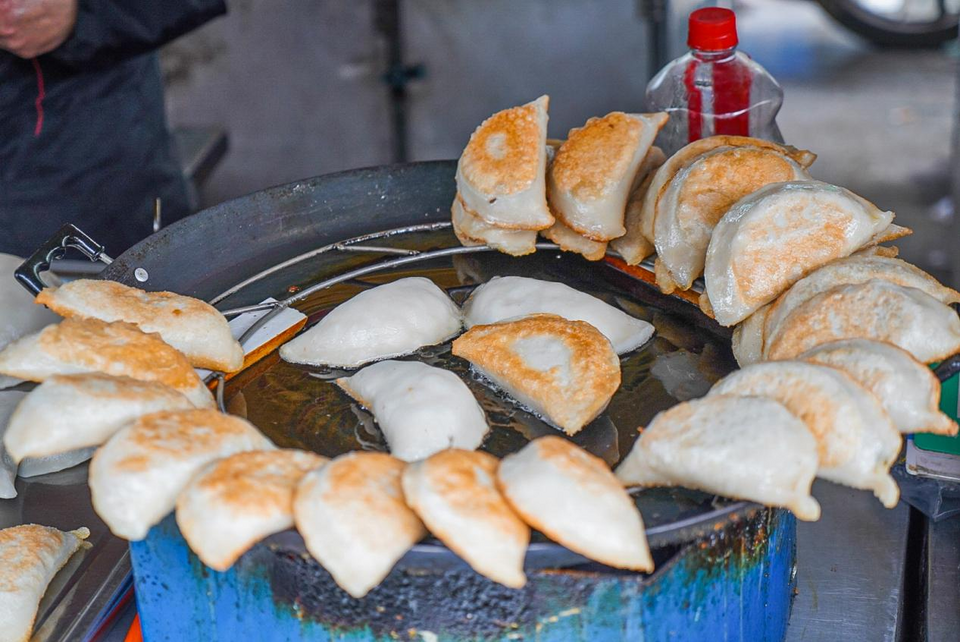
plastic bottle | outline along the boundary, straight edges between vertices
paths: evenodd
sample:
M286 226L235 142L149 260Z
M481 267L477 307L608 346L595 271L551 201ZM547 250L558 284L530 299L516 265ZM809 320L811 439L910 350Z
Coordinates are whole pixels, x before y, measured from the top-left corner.
M783 142L775 118L783 100L783 89L764 68L736 49L738 43L735 12L724 8L712 7L697 10L690 14L688 30L688 53L666 65L649 83L646 90L647 111L667 111L671 117L658 138L658 143L668 155L692 141L717 134L742 135Z

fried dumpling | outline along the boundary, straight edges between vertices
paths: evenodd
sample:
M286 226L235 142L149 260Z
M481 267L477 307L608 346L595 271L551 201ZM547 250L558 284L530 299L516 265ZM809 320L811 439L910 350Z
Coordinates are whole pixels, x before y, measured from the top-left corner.
M591 118L583 127L572 129L547 170L547 196L552 211L564 225L579 234L597 242L605 242L625 234L624 217L627 201L634 187L642 162L649 152L658 133L668 119L667 113L643 114L628 114L621 112L613 112L601 118Z
M474 290L463 306L464 321L467 328L480 324L487 325L506 320L539 313L558 315L570 320L584 321L595 327L608 338L619 355L633 350L648 342L654 331L653 326L645 321L635 318L597 298L563 284L524 277L508 276L494 278Z
M713 316L721 325L731 326L741 321L807 274L831 261L848 255L870 242L874 235L888 226L893 219L893 212L882 212L871 203L843 188L816 181L793 181L769 185L742 199L729 209L714 229L707 251L704 272L706 302L703 307L712 309Z
M0 639L11 642L25 642L30 639L41 599L57 573L81 546L90 533L86 527L67 532L50 527L33 524L26 524L0 530Z
M404 495L408 504L423 521L429 531L471 566L475 571L496 582L512 588L522 588L526 582L523 565L531 530L514 512L498 490L496 480L499 461L487 452L448 450L438 453L425 460L408 465L402 477Z
M655 248L652 241L643 234L641 218L645 196L650 188L654 179L656 169L663 165L666 159L662 149L653 146L645 159L639 175L645 176L630 196L627 203L624 220L625 234L618 238L610 241L610 247L618 253L628 265L636 265L652 254Z
M485 245L514 256L523 256L536 251L537 232L533 230L517 230L500 228L486 223L475 213L466 211L461 197L457 195L451 209L453 231L463 246L472 246Z
M529 315L517 320L473 327L453 342L452 353L470 362L472 366L519 402L571 435L576 434L605 409L621 382L620 361L608 339L590 324L579 321L569 321L557 315Z
M930 275L918 268L900 259L873 255L857 255L831 262L798 281L772 304L764 317L762 339L767 346L778 334L782 325L792 312L809 299L836 286L859 284L874 279L878 279L904 287L916 288L947 305L960 302L960 293L942 285Z
M0 499L10 499L17 496L15 485L18 466L16 461L10 456L2 442L0 442ZM5 432L8 428L9 420L19 403L26 397L26 393L20 391L0 390L0 438L4 437Z
M422 347L437 344L447 340L459 333L461 326L460 310L445 292L426 277L407 277L363 291L336 307L315 325L280 348L280 355L287 362L353 368L372 361L391 358L411 353Z
M672 293L675 289L688 290L703 272L707 249L714 227L731 206L742 198L771 183L812 180L803 165L779 150L749 146L732 147L724 146L701 155L675 174L664 190L658 203L654 235L657 260L661 265L657 271L657 284L664 293Z
M655 416L616 471L617 477L627 486L682 486L728 497L788 508L800 519L811 522L820 518L820 506L809 493L818 467L817 444L804 423L776 401L760 397L737 397L717 394L679 404Z
M497 476L499 488L515 512L529 525L560 544L590 559L612 567L649 572L653 571L654 565L647 542L642 518L633 501L605 462L561 437L547 436L531 441L519 451L506 457L501 461Z
M54 375L32 391L19 406L11 418L3 443L14 460L18 462L24 458L55 455L76 449L101 445L122 427L143 415L166 410L187 410L193 407L184 395L160 383L136 380L126 377L115 377L98 373L74 375Z
M876 397L901 433L929 433L955 435L958 430L957 424L939 409L941 384L932 371L905 351L889 343L864 339L851 339L821 345L798 356L800 360L836 368L844 372Z
M548 96L542 96L535 101L496 113L481 124L472 135L458 162L456 181L464 206L491 225L515 230L540 230L551 226L554 221L546 203L546 143Z
M244 360L243 349L234 337L225 317L212 306L198 299L169 292L148 292L107 280L80 279L55 287L45 288L36 298L36 302L67 318L93 318L108 322L121 321L133 324L146 333L158 333L164 341L181 352L193 366L228 372L241 370Z
M715 385L709 395L764 396L779 402L806 424L816 440L819 462L818 477L857 488L871 490L887 508L897 505L900 490L888 472L901 448L901 436L876 397L838 369L797 361L754 364L730 374Z
M891 343L907 351L920 361L929 364L960 352L960 319L954 310L919 289L897 285L884 280L875 279L859 284L838 286L814 296L798 306L779 325L776 335L770 338L766 346L766 357L772 360L791 359L819 345L845 339L863 338Z
M361 598L380 583L409 549L427 534L418 516L407 506L400 482L406 463L384 453L366 452L351 452L337 458L305 475L297 489L294 501L294 515L297 529L303 537L308 552L331 574L338 585L355 598Z
M761 361L763 357L764 329L764 324L770 305L769 304L760 308L737 325L733 332L731 342L733 353L738 363L742 367Z
M596 261L604 258L607 248L607 241L595 241L576 232L558 220L553 226L540 232L544 237L554 242L563 250L580 254L589 261Z
M0 350L14 340L26 335L37 332L49 324L57 323L61 318L44 308L34 304L31 296L13 277L14 271L23 263L24 259L12 255L0 253ZM21 380L0 374L0 389L18 384ZM48 272L44 279L59 281Z
M240 452L272 449L273 444L246 420L207 409L155 413L140 418L115 434L94 456L89 469L89 484L94 509L115 535L131 541L143 539L151 527L159 522L174 508L176 499L195 473L207 463Z
M217 571L228 570L242 554L263 538L294 526L293 497L298 484L306 473L324 464L328 459L309 452L297 450L269 450L241 452L207 464L197 472L176 499L176 522L185 540L205 565Z
M122 322L107 323L96 319L65 319L61 324L48 326L38 333L21 338L0 351L0 373L41 383L52 376L99 372L105 374L161 383L183 394L197 407L211 407L215 404L212 395L183 355L163 341L158 334L145 334L135 326Z
M809 167L817 157L811 152L777 144L772 142L749 137L721 135L700 139L690 143L676 152L663 163L654 174L649 188L646 190L638 216L640 231L651 245L655 242L655 227L660 199L669 184L678 172L704 154L721 147L741 147L745 146L776 151L785 155L805 168Z
M373 414L393 456L404 461L416 461L450 447L471 450L479 447L489 429L484 413L473 394L463 381L452 372L418 362L389 360L368 366L350 377L337 379L336 384L355 400Z

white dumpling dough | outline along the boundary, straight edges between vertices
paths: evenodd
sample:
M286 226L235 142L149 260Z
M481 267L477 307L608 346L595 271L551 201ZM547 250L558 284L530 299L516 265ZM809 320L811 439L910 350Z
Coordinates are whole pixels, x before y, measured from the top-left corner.
M352 368L373 361L400 356L411 353L422 347L441 343L458 334L461 328L460 310L445 292L428 279L421 277L408 277L361 292L335 308L315 325L280 348L280 356L287 362Z
M857 488L871 490L887 508L897 505L899 490L889 471L900 450L902 439L888 415L874 396L848 376L833 368L797 361L783 361L755 364L730 374L715 385L708 395L761 396L776 400L804 422L817 441L819 461L818 477Z
M820 505L809 493L818 465L815 440L805 425L778 402L765 398L712 395L707 397L679 404L657 415L643 431L630 452L616 470L617 477L626 485L655 486L680 486L789 509L802 520L815 521L820 517Z
M337 384L348 394L373 414L393 456L404 461L416 461L448 448L473 450L479 447L489 429L484 413L470 389L454 373L418 362L389 360L370 365L350 377L337 379Z
M654 328L650 323L633 317L595 297L563 284L524 277L495 277L475 290L463 306L464 320L467 329L476 325L486 325L538 313L553 314L574 321L584 321L598 329L611 343L618 354L629 352L646 343L653 336Z

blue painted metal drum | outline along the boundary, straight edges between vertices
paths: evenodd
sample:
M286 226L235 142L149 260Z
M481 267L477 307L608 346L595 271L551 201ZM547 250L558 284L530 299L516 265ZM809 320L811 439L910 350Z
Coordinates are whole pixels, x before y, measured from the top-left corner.
M326 571L303 551L302 541L291 533L260 544L242 558L229 572L219 573L206 568L188 548L171 516L152 530L144 541L130 544L142 628L146 642L308 641L484 641L536 640L541 642L686 641L779 641L785 634L795 582L795 520L788 512L758 508L700 541L653 551L658 571L648 576L587 564L564 568L528 570L528 585L522 590L507 589L480 576L467 567L418 564L424 558L416 550L407 555L381 585L359 601L340 590Z

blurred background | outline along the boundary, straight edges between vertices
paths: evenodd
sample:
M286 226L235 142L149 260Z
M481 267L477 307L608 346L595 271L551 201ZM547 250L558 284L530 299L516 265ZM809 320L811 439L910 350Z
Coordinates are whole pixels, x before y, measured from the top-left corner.
M715 4L737 10L741 48L768 69L784 88L786 102L777 120L787 142L818 153L812 175L849 188L898 215L898 223L914 228L915 234L899 243L903 256L945 280L957 282L951 195L957 57L955 8L948 0L749 0L715 3L657 0L355 0L351 2L231 0L228 15L164 47L161 56L170 126L177 130L183 163L194 163L199 203L203 207L273 185L342 169L401 161L456 158L476 125L492 112L550 94L550 135L558 138L590 117L615 110L641 111L645 84L659 67L685 51L686 17L694 8Z

